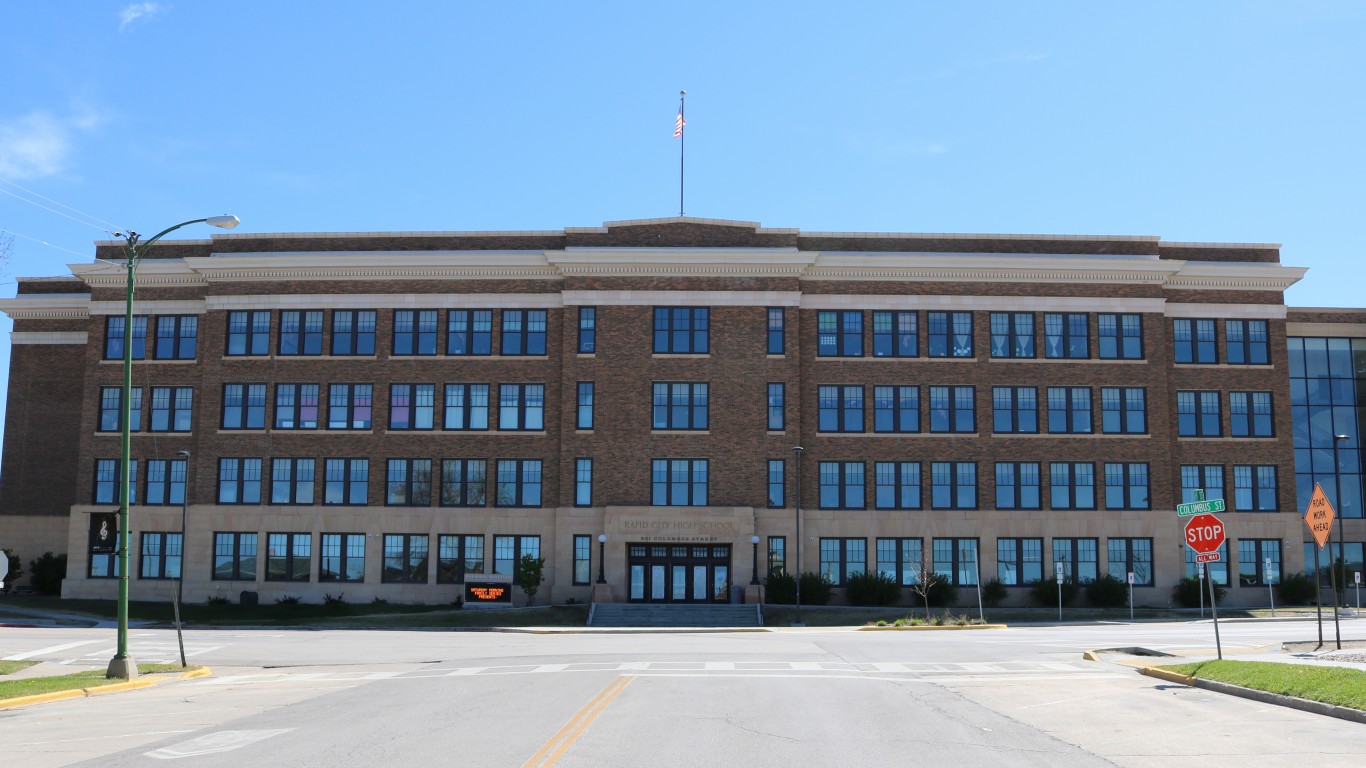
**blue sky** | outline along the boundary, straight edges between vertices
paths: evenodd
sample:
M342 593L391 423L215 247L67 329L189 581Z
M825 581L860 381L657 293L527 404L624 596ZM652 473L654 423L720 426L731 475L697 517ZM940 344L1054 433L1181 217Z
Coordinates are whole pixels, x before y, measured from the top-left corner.
M0 6L0 228L15 236L0 295L13 295L13 277L64 274L68 263L89 260L101 227L154 232L172 223L222 212L240 216L240 232L549 229L678 214L678 141L671 137L679 90L687 88L687 214L808 230L1159 235L1173 241L1281 242L1283 262L1312 270L1287 296L1293 306L1359 306L1359 230L1366 195L1366 2L953 3L609 2L135 2L8 0ZM0 324L0 365L8 369L7 319ZM95 217L98 227L70 220L31 202L80 218ZM182 234L202 238L217 230L199 227Z

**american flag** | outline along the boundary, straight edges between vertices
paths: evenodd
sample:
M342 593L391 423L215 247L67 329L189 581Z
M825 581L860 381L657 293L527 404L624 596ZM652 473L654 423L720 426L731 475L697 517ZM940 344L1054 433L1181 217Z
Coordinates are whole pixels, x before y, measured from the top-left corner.
M686 124L682 110L680 109L675 122L675 130L673 136L674 138L678 138L682 137L684 127Z

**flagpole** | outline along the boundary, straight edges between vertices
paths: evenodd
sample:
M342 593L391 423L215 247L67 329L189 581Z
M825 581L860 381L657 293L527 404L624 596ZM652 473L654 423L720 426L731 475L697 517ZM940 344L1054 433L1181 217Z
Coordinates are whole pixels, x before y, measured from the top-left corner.
M684 101L686 94L686 90L680 90L679 124L680 154L680 218L684 217L684 144L685 140L683 126L686 124L684 118Z

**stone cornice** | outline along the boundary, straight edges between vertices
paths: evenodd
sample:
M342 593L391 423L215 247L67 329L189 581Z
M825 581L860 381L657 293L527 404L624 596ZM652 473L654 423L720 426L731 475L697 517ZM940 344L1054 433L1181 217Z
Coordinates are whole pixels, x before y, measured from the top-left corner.
M543 253L538 251L401 251L397 252L297 252L237 254L185 259L185 264L208 282L238 282L304 280L452 280L560 279L560 274L548 264Z
M90 294L31 294L9 299L0 299L0 310L15 320L44 319L84 319L90 317Z
M1164 287L1178 289L1284 291L1297 282L1307 273L1307 268L1285 266L1278 264L1176 261L1181 267L1180 271L1169 279Z

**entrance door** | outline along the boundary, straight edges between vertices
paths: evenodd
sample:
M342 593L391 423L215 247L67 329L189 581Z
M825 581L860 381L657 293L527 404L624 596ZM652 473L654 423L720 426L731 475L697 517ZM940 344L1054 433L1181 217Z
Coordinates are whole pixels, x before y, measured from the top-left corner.
M630 544L628 548L629 600L633 602L697 603L717 602L722 603L729 602L730 545Z

